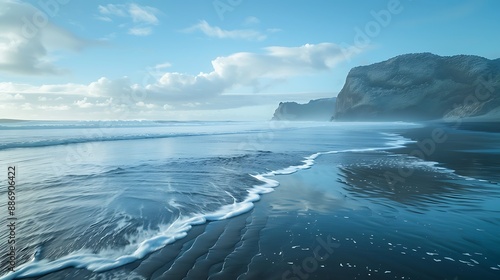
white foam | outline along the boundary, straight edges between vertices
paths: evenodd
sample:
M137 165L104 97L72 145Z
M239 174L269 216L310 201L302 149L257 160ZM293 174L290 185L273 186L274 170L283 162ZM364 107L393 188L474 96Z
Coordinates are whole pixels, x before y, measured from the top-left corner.
M451 174L457 177L468 181L489 182L488 180L481 179L463 175L456 174L456 170L440 166L437 166L441 163L433 161L425 160L415 156L408 155L407 157L417 159L413 164L416 166L421 165L426 166L432 168L438 172ZM391 141L388 142L387 145L390 148L382 148L360 149L353 149L348 151L355 152L362 152L380 150L384 150L402 148L407 144L412 143L418 142L401 136L396 134L388 133L380 133L383 135L389 136Z

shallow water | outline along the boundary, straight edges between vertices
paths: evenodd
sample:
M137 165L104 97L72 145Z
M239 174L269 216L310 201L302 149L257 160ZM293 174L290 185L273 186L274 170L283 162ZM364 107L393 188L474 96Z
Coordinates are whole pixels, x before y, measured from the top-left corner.
M304 278L292 267L301 266L318 245L328 241L336 244L335 253L302 271L312 279L329 279L333 272L340 279L389 277L393 279L426 279L480 276L484 279L496 279L500 268L499 230L500 224L498 158L489 156L498 149L497 134L447 129L448 140L423 159L408 156L429 133L429 128L407 123L364 124L360 123L190 123L119 122L114 125L94 123L31 123L22 126L3 124L0 144L1 166L15 164L18 170L19 193L17 198L19 226L17 234L19 275L37 276L63 269L45 277L92 279L98 276L117 278L120 273L138 278L197 279L224 279L240 277L244 279L285 279ZM2 232L0 238L7 240L6 232ZM7 207L3 199L0 208Z

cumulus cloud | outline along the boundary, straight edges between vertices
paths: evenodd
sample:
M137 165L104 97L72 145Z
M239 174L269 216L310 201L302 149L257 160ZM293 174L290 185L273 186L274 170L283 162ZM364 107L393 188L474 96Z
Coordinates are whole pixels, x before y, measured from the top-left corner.
M245 52L237 53L224 57L218 57L212 61L213 72L191 75L174 72L166 72L157 83L147 86L148 90L172 95L179 94L202 97L218 95L237 86L246 86L251 87L257 92L268 83L284 80L294 76L332 69L336 64L348 58L353 54L332 43L323 43L319 44L308 44L298 47L269 47L264 49L264 53L251 53Z
M220 38L241 39L259 41L266 39L267 35L255 30L251 29L227 30L221 28L216 26L211 26L207 21L203 20L198 23L184 30L186 32L191 32L200 31L206 35L210 37Z
M0 71L8 73L12 73L28 75L53 74L59 74L65 71L53 65L53 57L50 56L51 51L58 50L68 50L77 51L90 44L67 31L53 24L50 20L51 16L31 5L17 0L10 0L8 1L0 1Z
M261 53L242 52L216 58L211 62L212 70L208 72L194 75L167 71L171 65L166 62L158 64L150 68L156 70L151 79L144 79L140 84L132 82L130 78L124 77L117 79L102 77L88 84L68 84L35 86L23 84L7 83L0 83L0 97L19 104L26 102L34 104L38 101L51 101L43 104L44 108L35 108L47 110L53 105L55 110L64 110L70 108L87 111L98 112L106 111L115 114L133 111L140 111L213 110L249 106L259 106L266 102L280 100L280 96L269 97L258 94L259 90L268 86L300 75L304 75L331 70L337 64L352 55L335 44L331 43L320 44L308 44L297 47L283 47L277 46L265 48ZM231 90L240 87L253 89L256 93L245 96L227 95Z
M102 77L96 81L89 84L87 89L89 94L93 96L103 96L114 97L122 95L131 95L133 91L136 86L131 85L131 81L128 77L118 78L120 79L111 80L105 77Z
M153 7L147 6L143 6L133 3L127 4L115 4L99 5L98 10L100 15L97 16L97 19L108 22L112 22L113 21L112 17L117 17L128 18L132 20L133 26L128 29L128 34L139 36L147 36L152 34L152 30L151 26L157 25L159 24L159 20L157 16L160 12L159 10Z
M157 105L150 103L149 104L145 103L142 101L138 102L135 105L139 107L144 107L148 109L152 109L158 107Z
M87 101L87 97L86 97L81 100L75 101L74 104L75 105L80 108L89 108L94 106L95 105Z

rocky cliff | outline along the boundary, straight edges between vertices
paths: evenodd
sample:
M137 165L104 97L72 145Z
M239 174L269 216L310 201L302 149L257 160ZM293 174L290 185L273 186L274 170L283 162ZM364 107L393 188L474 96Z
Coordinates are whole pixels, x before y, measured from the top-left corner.
M498 118L499 114L491 113L500 111L500 59L491 60L477 56L463 55L444 57L428 53L401 55L380 63L353 68L348 75L344 86L337 98L334 120L361 120L365 121L376 120L429 120L445 118L465 118L487 116Z
M295 102L281 102L275 112L272 120L279 120L302 121L329 121L334 114L335 107L335 103L336 97L332 98L326 98L314 100L309 101L307 104L299 104Z

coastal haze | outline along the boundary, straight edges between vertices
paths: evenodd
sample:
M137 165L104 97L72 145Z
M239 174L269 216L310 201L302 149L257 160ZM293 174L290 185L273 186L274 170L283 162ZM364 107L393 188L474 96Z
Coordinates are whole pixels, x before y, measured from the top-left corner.
M300 1L167 1L118 2L45 0L39 1L0 0L0 165L2 169L0 195L0 242L5 245L0 253L0 279L212 279L500 279L500 64L497 33L499 4L493 0L444 2L399 0L306 2Z

